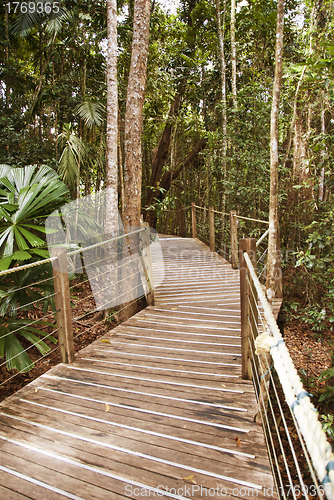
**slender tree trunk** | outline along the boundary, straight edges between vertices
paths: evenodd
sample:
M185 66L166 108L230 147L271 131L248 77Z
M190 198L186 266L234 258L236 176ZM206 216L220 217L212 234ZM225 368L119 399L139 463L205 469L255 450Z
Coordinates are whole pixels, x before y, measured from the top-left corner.
M295 126L297 112L298 96L299 92L305 73L307 66L304 66L302 73L298 82L297 87L295 93L293 107L293 115L289 130L288 137L288 142L283 162L283 166L285 167L288 160L292 142L292 137Z
M220 0L216 0L216 11L218 35L219 47L219 56L221 72L221 88L222 110L222 152L221 150L222 158L222 177L220 182L222 194L219 205L221 211L225 213L226 201L226 190L225 186L227 166L227 111L226 88L226 67L224 47L225 25L226 4L226 0L223 3L223 18L221 22L221 7ZM224 220L222 217L222 232L224 233L225 226Z
M322 166L319 181L319 201L324 201L325 183L325 166ZM324 138L326 132L325 109L324 104L322 104L321 119L321 132ZM326 157L326 148L324 145L323 148L321 155L324 161Z
M124 198L124 185L123 164L123 158L121 142L120 131L120 120L119 119L119 121L118 136L118 153L119 173L120 188L121 208L121 214L122 220L123 222L124 212L124 203L125 205ZM120 114L119 113L119 118L120 119Z
M106 184L108 191L108 195L106 198L106 231L109 233L115 233L118 228L118 184L117 175L118 171L117 158L118 128L118 101L117 78L117 9L116 0L107 0L107 7L108 39L107 74L107 127L106 140L107 144L106 165Z
M232 88L233 104L235 109L237 109L237 95L236 72L236 52L235 29L235 24L236 18L235 20L236 8L236 0L231 0L231 22L230 26L231 34L231 55L232 77Z
M277 13L276 52L275 50L275 74L271 115L271 129L270 152L270 199L268 256L267 275L267 281L266 286L268 299L270 302L274 299L276 291L277 274L280 270L280 259L278 247L278 167L279 160L278 157L278 124L282 74L283 50L284 18L284 14L285 0L278 0Z
M125 118L124 168L124 186L125 190L124 201L124 219L127 226L137 226L140 224L141 202L142 158L142 150L141 139L143 116L143 108L146 83L146 76L149 36L150 0L135 0L134 11L134 20L131 61L128 85Z

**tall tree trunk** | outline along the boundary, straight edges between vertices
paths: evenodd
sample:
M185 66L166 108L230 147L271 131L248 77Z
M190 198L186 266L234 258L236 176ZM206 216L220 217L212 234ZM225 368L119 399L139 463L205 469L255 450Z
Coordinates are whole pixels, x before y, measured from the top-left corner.
M321 169L319 180L319 193L318 195L319 201L324 201L325 185L325 166L323 165ZM326 116L324 103L322 103L321 120L321 132L323 136L324 137L325 137L326 131L326 122L325 118ZM325 161L326 157L326 147L324 144L321 154L323 161Z
M236 49L235 32L235 28L236 0L231 0L231 21L230 25L231 35L231 55L232 77L232 88L233 104L235 109L237 109L237 96L236 73Z
M123 157L121 141L120 130L121 129L120 124L120 112L119 114L119 118L118 137L118 153L119 175L119 187L121 203L121 216L123 222L124 212L124 185L123 164Z
M226 186L225 186L227 166L227 112L226 89L226 66L224 48L225 25L226 5L226 0L223 3L223 18L221 22L221 9L220 0L216 0L216 10L217 24L219 47L219 55L221 74L221 88L222 110L222 176L219 183L221 187L222 194L219 205L221 211L225 213L226 201ZM224 233L225 228L224 219L222 217L222 233Z
M142 158L141 136L142 130L144 97L146 84L146 76L149 36L150 0L135 0L134 11L134 20L131 61L128 85L125 118L124 168L124 220L127 226L137 226L140 224L141 202Z
M273 97L271 113L270 166L270 199L268 256L267 275L267 281L266 285L268 300L271 302L274 298L276 293L277 277L277 273L280 272L280 257L279 252L278 229L278 165L279 161L278 156L278 127L279 109L282 75L283 49L284 19L284 14L285 0L278 0L277 11L276 47L275 54L275 75L273 91Z
M117 7L116 0L107 0L108 45L107 70L107 122L106 145L107 149L106 160L106 184L108 191L108 195L106 198L106 229L108 233L115 233L118 228L118 184L117 175L118 171L117 158L118 128L118 101L117 78Z

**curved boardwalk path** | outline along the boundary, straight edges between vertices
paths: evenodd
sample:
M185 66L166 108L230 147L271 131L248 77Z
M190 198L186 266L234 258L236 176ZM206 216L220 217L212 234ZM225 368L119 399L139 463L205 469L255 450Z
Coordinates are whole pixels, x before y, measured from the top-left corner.
M240 379L240 316L238 271L233 271L227 262L211 253L205 246L196 240L176 238L161 238L165 267L165 279L156 292L156 306L145 309L101 339L81 351L73 364L57 366L3 402L0 407L0 496L4 499L52 500L61 498L111 500L121 498L272 498L273 481L261 427L253 422L256 404L252 383ZM158 275L162 271L158 267L154 272Z

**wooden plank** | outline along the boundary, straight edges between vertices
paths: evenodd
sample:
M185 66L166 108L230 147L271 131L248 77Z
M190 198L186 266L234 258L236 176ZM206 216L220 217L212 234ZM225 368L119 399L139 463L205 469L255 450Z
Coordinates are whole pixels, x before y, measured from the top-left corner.
M45 497L41 497L38 493L38 488L36 487L34 491L32 491L30 495L27 489L27 485L25 481L9 473L0 470L0 483L4 486L0 486L0 492L1 498L11 500L15 500L34 499L38 500L41 498L44 500ZM50 499L53 500L54 497L50 496ZM45 494L45 491L42 492Z
M44 428L26 423L17 421L9 425L17 430L17 435L21 438L15 443L4 440L1 447L3 451L23 457L34 455L34 466L38 465L43 467L47 456L47 467L57 472L64 472L64 464L66 464L66 475L84 481L86 486L98 486L105 488L109 486L107 470L115 470L118 474L122 472L125 480L138 474L137 478L150 477L150 481L154 480L151 474L167 475L175 479L184 477L183 473L195 472L202 485L212 488L218 478L226 487L231 492L235 485L257 488L267 483L269 478L267 472L248 469L243 460L243 468L235 467L229 463L224 464L224 474L221 470L222 464L212 459L196 458L182 451L174 451L171 458L170 450L163 447L158 443L154 446L147 443L118 439L115 445L115 435L110 442L107 434L102 435L102 439L95 439L96 433L92 433L88 428L82 428L80 435L76 433L77 426L67 425L67 431L49 427ZM80 461L68 457L76 449L80 450ZM100 448L112 450L112 457L108 459ZM122 494L122 488L120 484L116 491ZM62 423L58 421L57 428L61 427ZM111 461L110 465L105 467L107 461ZM54 441L53 433L54 431L57 441ZM89 466L84 466L85 463L94 464ZM126 448L126 442L132 447ZM112 487L116 489L118 481ZM42 475L43 471L40 466L39 470ZM3 439L0 433L0 441ZM87 452L91 457L87 457Z
M40 498L42 500L46 498L69 498L73 500L109 500L112 492L112 498L116 500L126 498L125 493L124 481L116 480L111 482L109 478L98 475L98 471L91 472L85 467L80 468L80 464L73 464L74 460L69 459L65 456L58 455L58 460L52 457L52 451L48 452L40 448L40 452L35 450L32 445L29 449L25 449L24 434L18 433L22 440L20 444L15 445L7 442L1 442L0 459L7 465L27 477L26 483L28 492L31 481L39 482L45 485L43 496L35 496L34 499ZM48 441L49 449L62 447L57 443L52 446L52 442Z
M202 370L206 373L220 374L222 377L226 377L230 373L234 377L240 377L240 364L233 363L233 365L229 363L213 362L212 360L204 361L201 359L188 359L185 357L179 358L176 354L172 356L165 355L149 354L146 352L139 352L123 350L113 351L112 358L110 355L110 351L107 351L103 348L94 347L91 351L85 350L81 359L99 358L99 360L120 362L124 363L127 359L131 363L149 363L153 366L160 366L164 368L170 367L171 370L176 370L183 369L197 372Z
M80 419L86 421L88 426L98 426L103 422L103 429L109 432L113 431L113 427L130 427L138 429L138 437L141 429L153 435L161 434L172 438L200 443L203 450L197 450L197 454L201 454L207 447L230 449L232 454L240 455L245 454L249 455L249 447L254 438L259 445L264 442L259 428L253 427L250 433L239 433L240 443L236 439L236 432L226 433L224 429L190 423L185 426L180 420L170 419L168 426L165 420L160 423L154 419L150 420L139 413L135 413L113 406L109 407L108 411L86 400L79 401L69 396L65 397L61 394L54 393L51 395L45 393L41 396L20 400L20 407L26 412L39 413L43 416L54 416L49 421L57 420L57 415L62 414L73 414L77 417L76 422L81 426ZM265 463L261 449L255 451L256 460ZM15 405L6 410L16 416ZM19 415L23 415L21 409ZM45 418L41 421L45 424ZM108 423L111 427L109 431Z
M31 406L38 405L44 405L58 408L62 410L66 409L88 416L110 420L114 423L125 424L143 428L167 434L171 434L180 437L191 439L213 445L224 446L235 451L249 453L249 447L252 443L256 443L257 447L255 452L257 457L266 456L261 447L263 443L263 435L259 426L251 426L249 432L242 432L242 438L239 445L236 440L236 431L225 429L216 425L204 425L212 418L208 414L204 415L202 421L195 422L187 419L177 419L177 412L173 408L165 410L170 412L170 418L161 418L152 411L152 416L150 420L148 413L142 413L134 407L127 408L110 405L106 413L105 403L98 403L90 398L82 399L78 399L71 394L66 394L59 391L40 391L38 395L34 394L21 400L20 404ZM17 410L17 405L12 405L6 409L7 412L20 415Z
M102 439L100 448L94 450L95 454L99 451L100 456L104 456L104 445L110 441L111 447L114 443L127 449L138 449L138 444L145 442L149 454L159 456L160 448L168 450L174 458L178 452L193 456L192 463L196 458L215 460L224 464L229 464L232 468L241 466L253 470L264 471L266 465L262 459L258 460L257 456L234 449L229 450L226 446L205 445L199 441L197 446L193 439L182 436L177 438L170 433L158 433L154 430L148 431L142 427L125 426L123 422L117 425L114 421L109 421L102 415L96 416L96 421L78 417L77 412L71 414L68 410L67 414L63 413L64 419L59 418L60 414L45 407L38 407L23 405L20 417L26 418L26 422L40 424L40 427L33 425L29 431L34 435L40 431L39 438L47 437L53 440L52 434L53 430L43 430L42 426L45 425L45 418L50 417L49 421L53 420L52 427L55 431L59 430L74 435L79 435L84 439L89 438L95 442L97 436ZM10 415L7 421L7 425L26 428L25 423L16 420L12 422ZM244 436L239 434L240 443ZM180 461L185 462L185 456ZM77 446L74 439L73 446ZM59 441L58 435L55 439Z
M102 373L108 374L112 377L118 374L126 376L138 377L141 375L158 380L164 380L184 384L196 384L195 387L199 386L209 386L216 389L229 388L232 390L238 390L242 389L245 392L249 392L253 395L253 388L251 384L241 384L237 377L228 377L224 376L220 373L216 374L214 373L201 375L198 371L193 373L182 370L175 370L175 373L172 368L157 366L132 364L126 363L118 364L111 361L103 362L103 360L97 358L93 360L89 358L85 359L82 358L75 363L70 368L78 367L89 370L96 370Z

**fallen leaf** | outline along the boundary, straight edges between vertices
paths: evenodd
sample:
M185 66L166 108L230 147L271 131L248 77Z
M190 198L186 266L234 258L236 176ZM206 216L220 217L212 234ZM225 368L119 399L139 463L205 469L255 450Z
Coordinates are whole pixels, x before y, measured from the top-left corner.
M110 408L108 404L106 402L105 404L105 412L108 412Z
M224 387L226 387L225 384L220 384Z
M109 340L105 339L101 339L101 342L103 342L111 344L111 342Z
M184 478L181 478L185 481L189 483L197 485L197 482L193 479L194 475L190 475Z
M239 437L235 438L236 443L237 441L237 446L240 446L241 444L241 442L239 438L237 438Z
M171 308L171 310L177 310L179 308L175 307L177 308Z
M36 387L34 392L37 393L38 392L38 388Z

